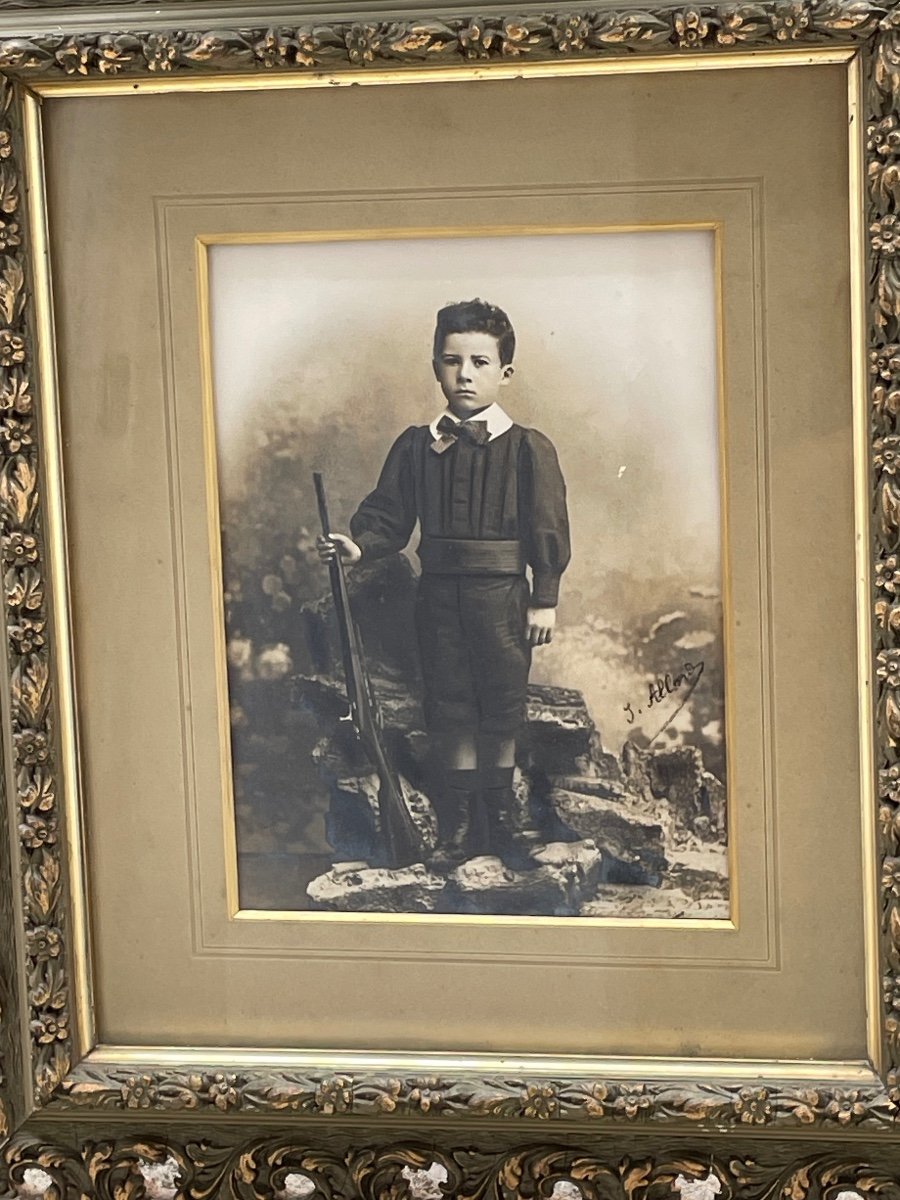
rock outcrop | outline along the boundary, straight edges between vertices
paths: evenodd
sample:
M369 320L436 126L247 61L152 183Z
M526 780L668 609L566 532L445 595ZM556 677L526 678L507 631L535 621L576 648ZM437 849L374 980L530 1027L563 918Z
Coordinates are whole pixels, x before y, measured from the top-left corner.
M555 787L549 792L548 799L561 823L582 837L591 839L601 847L608 861L606 877L612 882L638 884L643 883L658 884L668 864L664 852L662 826L645 816L639 805L632 802L630 797L608 798L601 795Z
M297 701L314 708L327 731L312 753L331 796L325 827L336 861L366 864L353 870L331 870L311 881L306 894L315 907L338 911L443 912L523 915L648 916L728 916L727 856L724 850L724 788L708 773L692 747L655 752L627 745L620 759L606 751L580 694L570 689L536 688L529 692L528 719L515 777L516 821L522 830L538 831L533 870L511 870L495 854L478 855L447 874L422 864L390 871L381 856L377 776L361 756L347 715L343 685L330 676L297 677L294 684ZM439 839L436 806L429 795L428 744L417 700L391 680L374 679L384 719L384 737L427 857Z
M424 865L415 865L407 868L391 870L359 866L348 867L337 867L313 880L307 890L310 900L319 908L345 912L358 912L362 911L426 913L435 911L441 894L447 886L446 878L429 872Z
M438 839L438 803L409 644L412 610L405 629L392 631L373 618L364 635L372 683L382 714L384 743L423 843L423 863L391 871L381 854L377 775L361 755L347 712L347 701L331 625L330 599L305 611L319 651L313 671L293 677L293 701L323 732L311 755L330 797L324 828L336 863L352 864L350 868L336 867L313 879L306 891L312 906L336 911L435 912L538 915L728 917L725 792L722 783L705 768L700 750L688 745L655 750L627 743L619 757L607 750L581 692L564 687L534 686L529 689L526 724L520 741L515 781L515 823L532 837L531 869L511 869L494 853L481 853L446 873L427 863ZM388 582L374 570L353 575L358 611L368 618L390 588L412 591L410 566L403 559L384 569L392 575Z

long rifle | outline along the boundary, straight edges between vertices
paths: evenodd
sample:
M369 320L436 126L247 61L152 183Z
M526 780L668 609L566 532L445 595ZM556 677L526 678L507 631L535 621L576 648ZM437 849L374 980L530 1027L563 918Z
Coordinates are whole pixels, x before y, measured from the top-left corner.
M422 861L424 844L408 809L400 780L387 758L382 741L382 716L366 667L360 634L352 615L344 568L338 548L336 553L329 563L330 578L340 638L344 673L351 718L363 749L374 765L379 779L378 810L388 866L394 868ZM313 475L322 530L326 539L332 536L322 475L316 471Z

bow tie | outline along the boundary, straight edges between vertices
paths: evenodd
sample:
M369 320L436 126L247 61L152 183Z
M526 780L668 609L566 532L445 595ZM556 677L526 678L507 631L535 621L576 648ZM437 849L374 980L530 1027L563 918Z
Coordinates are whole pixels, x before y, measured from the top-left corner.
M486 420L467 420L460 423L454 421L446 414L439 419L436 428L439 434L454 441L461 438L476 446L484 446L491 439Z

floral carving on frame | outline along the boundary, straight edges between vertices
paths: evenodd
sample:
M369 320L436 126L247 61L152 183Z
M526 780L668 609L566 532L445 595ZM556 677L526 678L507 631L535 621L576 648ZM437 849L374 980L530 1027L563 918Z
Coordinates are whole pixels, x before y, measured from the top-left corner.
M2 803L18 834L18 860L0 853L0 921L17 933L0 965L0 1134L5 1172L15 1194L28 1196L39 1171L45 1196L140 1196L189 1186L194 1197L290 1195L294 1174L312 1181L317 1197L411 1196L403 1168L420 1171L437 1160L447 1172L442 1194L464 1198L551 1196L556 1182L572 1182L586 1200L616 1195L641 1200L671 1195L677 1174L704 1176L711 1162L663 1148L614 1159L544 1143L548 1127L667 1137L670 1130L720 1137L725 1150L713 1164L726 1196L835 1196L841 1188L898 1199L900 1155L893 1149L900 1129L900 8L861 0L768 0L758 3L470 15L431 19L266 24L255 28L141 28L142 6L134 6L134 28L31 30L24 10L21 34L0 36L0 378L0 543L6 611L9 769ZM209 1067L146 1069L79 1061L70 988L70 908L60 787L60 752L45 524L44 443L36 402L39 389L19 97L35 81L198 77L215 73L330 72L535 62L662 54L699 57L748 50L797 50L824 45L857 47L865 58L869 261L869 375L871 418L873 627L875 632L877 816L880 830L883 1082L852 1087L766 1081L695 1081L399 1075L342 1071L240 1071ZM312 1140L244 1135L240 1123L269 1115L337 1129L349 1118L363 1118L366 1130L414 1119L433 1145L454 1144L446 1153L409 1144L341 1152ZM80 1125L125 1116L155 1129L152 1119L223 1121L229 1134L159 1137L99 1134L73 1146L17 1126L13 1114L28 1106ZM726 1137L808 1130L824 1137L883 1136L887 1168L785 1142L765 1167L750 1155L729 1157ZM459 1148L454 1140L465 1121L466 1135L513 1122L536 1143L510 1153ZM26 1028L30 1062L14 1048ZM140 1163L166 1167L147 1177Z

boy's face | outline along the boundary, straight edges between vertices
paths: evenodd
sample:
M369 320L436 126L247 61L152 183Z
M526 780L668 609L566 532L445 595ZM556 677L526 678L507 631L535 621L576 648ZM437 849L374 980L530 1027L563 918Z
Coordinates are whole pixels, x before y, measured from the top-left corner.
M457 417L464 419L496 401L500 388L508 382L514 371L512 364L501 365L497 338L485 332L450 333L444 340L442 351L433 364L435 375L450 409Z

